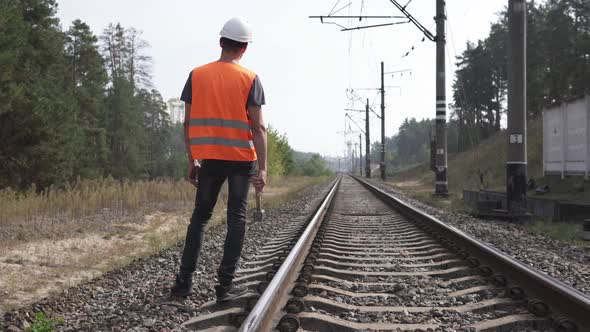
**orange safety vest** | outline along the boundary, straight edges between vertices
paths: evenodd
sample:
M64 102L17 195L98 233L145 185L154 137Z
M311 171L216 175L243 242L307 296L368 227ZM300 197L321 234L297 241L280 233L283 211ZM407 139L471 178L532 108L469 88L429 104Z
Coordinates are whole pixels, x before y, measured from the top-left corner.
M237 161L253 161L257 160L251 129L251 122L247 113L247 100L256 74L236 64L217 61L194 69L192 73L192 99L189 128L190 148L193 159L211 159Z

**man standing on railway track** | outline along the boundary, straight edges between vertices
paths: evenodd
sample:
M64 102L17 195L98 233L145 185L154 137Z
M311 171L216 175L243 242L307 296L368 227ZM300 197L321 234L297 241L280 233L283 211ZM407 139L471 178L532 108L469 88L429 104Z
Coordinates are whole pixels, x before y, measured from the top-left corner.
M227 232L222 260L218 272L218 284L215 288L218 303L228 301L246 293L248 288L233 283L234 275L241 252L245 233L247 198L250 180L256 191L256 195L261 195L266 183L266 168L267 137L261 109L265 102L263 88L256 74L238 64L252 39L251 27L243 18L233 18L226 22L220 33L221 56L219 60L196 68L191 71L180 99L185 102L185 112L184 131L189 162L188 173L190 182L197 187L195 206L187 231L180 269L171 291L172 296L186 297L192 293L192 277L203 241L204 229L211 216L223 183L228 180Z

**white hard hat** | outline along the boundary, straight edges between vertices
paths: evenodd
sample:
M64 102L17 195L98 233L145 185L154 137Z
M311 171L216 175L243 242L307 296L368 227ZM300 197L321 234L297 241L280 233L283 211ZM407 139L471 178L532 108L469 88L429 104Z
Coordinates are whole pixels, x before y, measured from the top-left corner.
M227 21L224 25L220 33L220 36L236 41L246 43L252 42L252 32L250 24L243 18L239 17L234 17Z

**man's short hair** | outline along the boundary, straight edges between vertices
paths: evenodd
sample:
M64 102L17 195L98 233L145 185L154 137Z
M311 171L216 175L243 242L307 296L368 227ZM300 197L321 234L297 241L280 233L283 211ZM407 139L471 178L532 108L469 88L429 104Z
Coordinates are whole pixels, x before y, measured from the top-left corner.
M225 51L232 52L237 52L241 50L242 49L247 47L247 43L237 41L223 37L221 37L220 40L222 49Z

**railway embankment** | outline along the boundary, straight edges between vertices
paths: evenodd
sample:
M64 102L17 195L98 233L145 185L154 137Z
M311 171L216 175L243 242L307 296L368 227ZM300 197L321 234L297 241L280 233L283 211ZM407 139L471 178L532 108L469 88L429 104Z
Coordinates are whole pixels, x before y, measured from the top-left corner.
M6 220L0 227L4 239L0 248L0 314L0 330L19 331L34 321L36 312L43 312L49 317L63 317L66 323L58 330L111 330L113 326L148 328L174 326L185 319L180 312L161 321L159 315L170 315L169 308L158 304L158 296L166 295L179 261L180 246L184 236L194 198L179 199L191 190L189 184L183 181L176 187L167 185L157 190L177 190L165 206L149 204L145 201L135 210L130 206L124 210L120 207L115 215L113 208L85 218L76 219L45 215L38 215L36 220L45 220L35 232L18 235L18 223ZM248 248L265 241L279 220L286 220L284 214L291 214L304 209L307 200L328 178L295 177L271 179L263 206L269 212L268 223L256 224L249 228ZM226 194L222 192L208 231L203 268L197 272L199 282L203 283L197 295L207 299L212 297L214 271L221 255L224 233L224 214ZM33 222L30 216L19 223Z
M463 192L478 193L484 190L490 192L505 192L506 180L506 133L503 131L488 139L479 143L475 148L464 152L449 155L449 196L445 198L434 198L432 194L434 190L434 174L427 163L416 165L397 171L387 178L386 185L411 198L446 211L473 213L473 205L465 202ZM557 176L543 176L543 154L542 119L535 119L528 122L528 177L536 182L528 192L528 196L536 202L535 209L540 213L533 217L533 222L525 226L528 230L567 243L583 247L587 244L580 240L583 229L584 212L590 202L590 183L580 176L562 179ZM536 188L549 188L542 196L536 192Z

